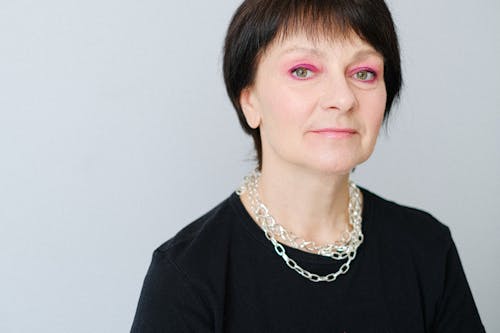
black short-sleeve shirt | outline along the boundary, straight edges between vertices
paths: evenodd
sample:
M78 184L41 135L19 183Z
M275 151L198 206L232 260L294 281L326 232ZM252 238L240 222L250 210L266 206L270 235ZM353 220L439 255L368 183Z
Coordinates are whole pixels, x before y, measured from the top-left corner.
M425 212L382 199L365 189L361 189L364 197L362 230L365 237L348 272L332 282L310 282L286 266L260 228L252 219L235 193L205 215L187 226L155 251L150 268L146 276L132 328L133 333L144 332L305 332L360 333L380 332L407 333L434 332L466 333L485 332L464 273L457 250L447 227ZM284 246L287 254L307 270L322 275L337 271L343 262Z

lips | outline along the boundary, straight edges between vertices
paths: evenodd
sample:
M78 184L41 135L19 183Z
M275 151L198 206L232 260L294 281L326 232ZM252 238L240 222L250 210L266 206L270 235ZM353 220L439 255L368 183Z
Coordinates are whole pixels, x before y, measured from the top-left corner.
M334 138L347 138L352 136L356 134L356 130L349 128L322 128L320 129L316 129L311 131L312 133L327 137Z

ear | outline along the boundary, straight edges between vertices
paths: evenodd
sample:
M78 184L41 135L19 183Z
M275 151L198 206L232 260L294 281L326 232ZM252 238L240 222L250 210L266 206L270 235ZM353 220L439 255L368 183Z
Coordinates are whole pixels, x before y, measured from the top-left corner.
M240 104L248 125L252 128L255 129L259 127L261 122L261 116L258 110L257 104L255 100L253 89L250 87L246 87L248 88L243 89L240 95Z

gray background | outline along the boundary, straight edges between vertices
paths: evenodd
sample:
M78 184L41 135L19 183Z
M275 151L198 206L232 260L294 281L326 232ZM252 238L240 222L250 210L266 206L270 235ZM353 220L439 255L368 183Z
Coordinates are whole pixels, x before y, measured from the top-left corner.
M195 218L229 195L253 166L251 140L244 136L226 97L220 73L222 40L230 17L239 1L216 1L48 0L44 1L0 0L0 332L128 332L142 283L153 249ZM384 197L427 210L451 228L484 323L489 332L500 332L497 308L500 297L498 194L500 99L499 95L500 4L497 0L468 1L394 0L390 2L401 39L406 84L402 99L371 160L356 170L355 180Z

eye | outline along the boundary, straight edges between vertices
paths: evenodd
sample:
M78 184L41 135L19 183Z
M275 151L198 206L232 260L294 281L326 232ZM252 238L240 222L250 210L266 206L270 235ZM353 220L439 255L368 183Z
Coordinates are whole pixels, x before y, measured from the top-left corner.
M291 72L293 76L294 76L299 79L307 79L311 77L314 73L312 70L302 66L300 67L294 68Z
M363 69L363 70L358 71L355 73L353 77L358 80L360 81L369 82L374 81L377 76L375 72L367 69Z

